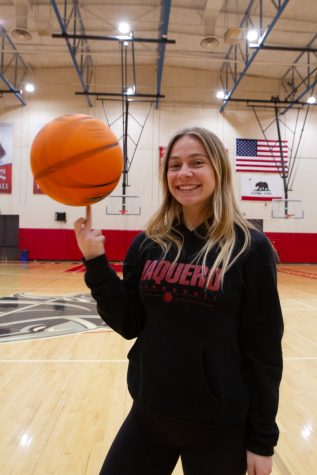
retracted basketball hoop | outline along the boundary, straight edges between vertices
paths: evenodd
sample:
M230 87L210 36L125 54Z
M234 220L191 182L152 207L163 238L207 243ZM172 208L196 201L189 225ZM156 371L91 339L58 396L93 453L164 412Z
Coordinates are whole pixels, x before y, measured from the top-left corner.
M137 195L109 195L106 200L107 203L106 208L106 214L109 215L127 216L128 215L141 215L140 197Z
M272 202L272 218L277 219L303 219L304 217L303 203L302 200L293 200L277 199L273 199Z

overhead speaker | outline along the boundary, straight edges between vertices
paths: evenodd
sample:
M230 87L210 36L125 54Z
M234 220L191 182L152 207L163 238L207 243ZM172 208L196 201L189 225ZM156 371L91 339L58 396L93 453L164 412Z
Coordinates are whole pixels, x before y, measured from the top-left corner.
M240 43L239 42L242 40L242 31L240 28L236 27L228 27L224 34L224 40L225 44L235 45Z

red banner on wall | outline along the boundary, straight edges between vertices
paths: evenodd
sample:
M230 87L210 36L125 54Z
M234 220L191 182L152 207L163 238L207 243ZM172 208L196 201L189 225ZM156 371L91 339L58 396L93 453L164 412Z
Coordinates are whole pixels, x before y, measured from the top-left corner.
M0 123L0 193L6 193L10 194L12 191L12 173L13 151L13 124Z
M8 164L6 165L0 165L0 193L6 193L10 194L12 191L12 164Z

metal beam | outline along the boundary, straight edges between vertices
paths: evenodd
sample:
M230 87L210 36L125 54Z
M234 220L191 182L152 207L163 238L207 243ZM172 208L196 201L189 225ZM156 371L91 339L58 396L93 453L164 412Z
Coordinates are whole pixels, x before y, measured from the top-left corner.
M87 39L77 0L74 0L71 10L67 19L67 0L64 0L64 20L55 1L56 0L50 0L52 6L61 29L62 35L65 39L72 61L80 81L84 92L90 91L89 90L93 64L92 57L89 53L90 49L88 45ZM75 33L79 27L80 35L82 37L78 43L74 41L72 46L68 36L67 28L72 19L74 31ZM89 107L93 105L88 94L86 97ZM77 56L78 50L79 50L80 60L78 63Z
M275 107L281 105L281 106L288 105L297 105L308 106L307 102L298 100L290 102L290 101L283 100L277 99L274 98L270 100L260 99L237 98L236 98L230 98L226 100L229 102L234 102L247 103L247 105L258 104L269 104L273 105L270 107ZM317 106L317 102L309 105L316 106Z
M285 160L283 154L282 144L282 140L280 128L279 114L278 109L277 107L274 107L275 117L276 122L278 139L280 155L280 159L282 167L282 172L281 176L283 183L284 193L284 197L286 201L285 206L285 215L289 214L288 213L288 208L287 203L288 197L287 176L285 164Z
M262 50L284 51L296 51L305 53L306 52L317 53L317 48L301 47L277 46L279 45L264 45L262 44L258 46L250 45L250 49L254 49L258 48Z
M25 77L28 70L28 67L21 56L18 52L14 44L3 26L0 23L0 38L2 51L0 57L0 78L9 89L1 92L2 93L13 93L22 105L26 105L21 92L21 84ZM7 44L10 48L10 51L6 52Z
M130 36L117 36L99 35L83 34L53 33L52 37L56 38L75 39L83 39L92 40L128 42L135 43L135 42L150 43L173 44L177 42L174 40L170 40L164 37L158 38L145 38Z
M169 20L170 11L171 7L171 0L162 0L161 6L160 19L159 39L167 39ZM159 99L161 92L161 86L165 56L165 43L160 43L158 47L157 71L156 86L157 95L156 104L156 109L158 109L159 103Z
M163 98L166 96L159 94L154 94L136 93L132 94L126 93L118 93L98 92L93 92L87 91L89 92L75 92L76 95L87 95L109 97L119 97L121 98L128 97L134 98L132 97L152 98Z
M238 65L234 64L234 71L232 71L230 65L225 61L221 69L221 81L225 89L229 90L229 76L230 74L233 80L233 85L227 93L219 112L223 112L229 99L234 93L250 67L260 50L260 46L257 47L250 56L251 51L247 40L245 38L244 51L236 45L235 46L231 46L226 56L226 60L230 59L230 55L233 54L236 60L239 53L242 57L244 62L244 67L242 71L238 73ZM254 7L256 0L251 0L240 23L240 28L248 29L249 25L253 26L255 24L263 25L263 15L264 13L262 8L259 9ZM264 32L261 37L259 44L264 45L279 18L288 4L289 0L279 0L278 4L273 4L276 8L276 13ZM254 22L251 17L251 10L258 12L258 18ZM225 80L223 80L223 74L225 74ZM260 3L262 5L261 0Z

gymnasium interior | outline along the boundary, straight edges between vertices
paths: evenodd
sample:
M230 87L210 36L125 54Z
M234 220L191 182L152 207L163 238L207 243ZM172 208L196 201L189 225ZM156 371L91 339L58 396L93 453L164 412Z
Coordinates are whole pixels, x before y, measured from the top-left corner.
M213 131L224 143L232 167L235 197L244 217L260 228L271 241L278 255L278 284L285 325L283 344L284 369L277 420L281 435L273 459L273 475L315 475L317 463L317 190L315 178L317 174L317 4L314 0L120 0L0 0L0 379L0 473L4 475L96 475L107 451L131 405L131 398L126 387L127 355L133 343L120 337L99 318L94 301L84 282L84 264L75 237L73 223L85 214L85 207L66 205L45 194L35 180L30 163L31 148L36 136L46 124L60 116L79 114L93 116L112 129L123 151L123 171L119 183L109 196L92 205L93 227L104 232L106 253L113 269L121 276L123 260L132 241L144 228L161 201L160 165L172 134L186 127L200 126ZM183 474L180 462L172 475Z

